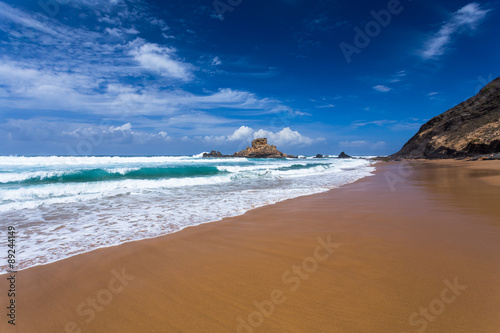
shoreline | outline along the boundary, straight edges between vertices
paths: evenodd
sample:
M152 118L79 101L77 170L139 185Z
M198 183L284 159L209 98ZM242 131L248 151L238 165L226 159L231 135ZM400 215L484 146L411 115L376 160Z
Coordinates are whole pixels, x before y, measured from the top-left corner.
M489 332L500 323L493 314L500 310L499 284L500 214L493 201L480 205L481 193L460 192L478 186L476 180L500 175L500 163L485 161L468 163L445 161L440 162L416 162L412 174L405 178L399 162L377 163L374 175L326 192L290 199L250 210L241 215L198 225L171 234L99 249L51 263L32 267L18 272L20 296L18 326L24 332L64 332L66 324L90 332L115 331L136 332L139 327L158 332L197 331L223 332L248 331L248 327L260 332L305 332L312 327L319 332L364 331L379 332L413 330L421 326L409 326L408 317L421 306L427 306L441 290L456 279L475 292L467 294L467 289L433 322L427 322L429 332L450 331L463 332L481 318L476 331ZM249 326L249 317L258 308L254 303L270 305L273 301L273 313L257 326ZM132 278L120 292L110 294L112 279L123 269ZM104 294L113 299L91 318L86 299L93 296L105 300ZM289 273L290 283L283 282L282 275L300 264L311 272L302 271L302 276ZM479 184L486 194L498 194L500 190L488 180ZM474 179L463 178L478 163L491 172L473 174ZM340 247L316 249L329 240ZM76 310L82 303L88 315L81 316ZM391 192L387 179L393 179L396 191ZM298 280L299 284L295 292L289 290Z
M185 226L178 230L169 233L146 238L126 240L121 243L106 246L102 246L83 252L75 254L56 260L38 264L28 267L15 270L18 272L28 270L35 267L53 264L96 251L103 250L119 246L125 245L129 243L152 240L163 237L180 232L189 228L211 223L217 223L229 218L236 218L244 215L253 210L269 206L272 206L286 201L315 195L339 189L347 185L352 184L372 176L377 172L376 165L381 162L376 161L372 161L369 167L373 167L375 170L368 175L349 183L344 184L337 187L310 194L307 194L295 197L289 198L274 202L252 207L240 214L235 215L225 216L219 219L207 221L192 225ZM0 278L9 274L8 272L0 272ZM180 156L183 157L190 157L188 156Z

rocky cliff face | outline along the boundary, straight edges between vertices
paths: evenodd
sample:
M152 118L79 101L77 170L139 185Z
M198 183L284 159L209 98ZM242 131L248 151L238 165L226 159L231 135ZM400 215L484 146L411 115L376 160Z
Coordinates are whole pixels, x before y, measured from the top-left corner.
M248 147L244 150L234 153L233 157L261 158L279 158L294 157L294 156L283 153L277 150L276 146L267 144L267 138L260 138L253 140L251 144L253 146Z
M394 159L403 158L427 158L431 159L442 158L451 158L473 156L496 153L500 153L500 77L487 85L475 96L440 115L432 119L421 127L417 134L408 141L399 152L390 156Z

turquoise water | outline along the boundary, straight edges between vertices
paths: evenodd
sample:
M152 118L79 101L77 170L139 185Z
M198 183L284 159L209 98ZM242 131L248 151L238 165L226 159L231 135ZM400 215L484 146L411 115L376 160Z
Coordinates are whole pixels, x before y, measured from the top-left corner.
M322 192L370 175L374 169L370 161L363 159L250 159L241 158L221 159L204 159L197 156L112 157L61 157L57 156L25 157L0 156L0 219L2 226L13 225L18 229L18 251L19 269L54 261L102 247L117 245L129 241L155 237L178 231L186 227L219 220L225 217L239 215L253 208L300 196Z
M48 172L45 174L26 174L26 178L22 179L9 181L7 178L0 186L24 186L59 183L91 182L120 180L129 179L158 179L209 176L226 173L216 168L218 167L206 166L175 166L173 167L141 167L136 170L124 171L104 169L96 168L98 169L79 170L69 171L65 173L57 174L51 174ZM3 172L3 177L7 176ZM0 173L0 178L2 177L2 173Z

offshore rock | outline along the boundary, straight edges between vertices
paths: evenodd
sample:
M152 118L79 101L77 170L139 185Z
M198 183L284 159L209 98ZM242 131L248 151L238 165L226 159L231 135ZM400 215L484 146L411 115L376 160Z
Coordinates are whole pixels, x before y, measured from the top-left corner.
M352 158L352 157L346 154L344 153L346 152L341 152L338 156L338 158L344 158L342 159Z
M267 138L258 138L252 141L251 147L248 147L244 150L234 153L233 157L261 158L297 158L292 155L288 155L278 150L275 145L269 145L267 142Z
M203 158L217 158L224 157L221 153L221 152L213 150L209 153L205 153L203 154Z

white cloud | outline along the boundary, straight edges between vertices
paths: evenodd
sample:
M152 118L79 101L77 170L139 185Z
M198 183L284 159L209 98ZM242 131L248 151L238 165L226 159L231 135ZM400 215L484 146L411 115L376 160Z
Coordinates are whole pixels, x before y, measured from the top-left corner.
M371 125L382 126L392 124L396 122L395 120L376 120L374 121L356 121L353 123L352 124L353 127L361 127Z
M405 120L386 120L364 121L356 121L350 125L354 128L362 127L372 125L383 127L385 127L392 131L401 131L419 129L425 120L417 118L410 118Z
M133 45L138 44L142 44L142 45L135 47L130 53L141 66L146 69L157 73L163 76L189 81L193 78L192 69L193 71L193 66L189 64L176 59L175 49L158 45L159 44L149 43L139 38L131 43Z
M401 77L403 77L407 75L407 74L406 70L401 70L397 72L396 75L396 76Z
M111 132L122 131L131 131L132 127L133 126L129 123L127 123L123 125L118 127L109 127L109 131Z
M222 63L219 57L215 56L217 57L214 57L211 63L213 66L217 66L222 64Z
M123 31L128 34L135 35L141 33L134 27L130 27L132 28L124 29Z
M406 70L401 70L394 74L390 82L395 83L399 82L403 80L403 78L407 76L407 74Z
M431 92L427 94L428 98L431 100L440 100L439 95L438 97L439 93L437 92Z
M4 16L3 17L13 22L21 25L25 27L37 30L41 32L53 35L58 35L58 32L52 28L44 24L33 16L21 11L2 2L0 2L0 17Z
M254 132L254 130L249 127L245 126L241 126L240 128L235 131L232 135L228 136L228 140L231 141L249 141L253 138Z
M383 85L377 85L372 88L376 90L376 91L383 92L388 92L392 90L393 89Z
M453 40L454 36L465 31L472 31L476 29L478 25L486 16L486 14L491 10L485 9L478 3L469 3L451 15L450 19L442 25L438 32L432 35L426 43L423 50L421 50L421 56L425 59L432 59L445 54Z
M209 109L222 108L244 110L246 115L282 114L292 117L299 116L307 116L308 114L291 108L281 103L281 101L269 98L259 98L256 94L246 91L230 89L231 88L222 88L217 91L209 93L205 95L196 95L185 92L179 91L177 96L169 96L166 104L175 103L182 104L193 108L202 109Z
M120 29L116 28L110 28L106 27L105 30L105 32L112 36L117 37L121 37L122 35L122 31Z
M27 67L23 64L15 62L2 62L0 59L0 75L3 79L4 90L7 91L11 98L1 99L4 107L19 109L33 109L37 110L52 109L69 109L74 111L78 111L90 107L97 102L95 96L90 96L86 93L98 87L100 81L79 73L72 74L52 71L51 69L44 69L31 67Z
M67 136L79 139L86 139L89 141L96 143L104 142L111 143L131 143L144 144L153 141L162 141L171 140L166 131L161 131L158 133L152 133L144 131L136 131L132 129L132 126L129 122L120 126L96 126L88 125L83 127L79 127L71 131L62 131L62 137Z
M361 140L357 140L359 141L343 141L339 143L339 147L346 148L354 148L363 147L367 145L367 141Z
M124 116L181 114L192 118L196 117L196 110L228 109L245 110L247 115L282 113L291 116L306 115L281 104L277 99L261 98L250 92L224 88L217 91L203 94L193 94L180 89L166 91L158 87L136 87L120 83L111 83L106 78L107 72L98 72L98 67L94 68L96 72L81 70L77 73L60 72L48 67L40 66L35 67L25 63L0 60L0 75L3 79L3 85L0 97L3 106L14 109L53 110L80 112L84 111L93 114L120 115ZM104 87L101 91L95 92L98 87Z
M130 123L126 123L120 126L115 126L103 124L94 124L73 122L59 118L35 118L33 119L9 119L0 125L0 132L6 133L11 140L30 141L41 141L58 143L62 143L76 147L79 142L88 142L92 144L94 148L103 144L114 143L118 144L127 143L131 143L142 144L150 142L156 142L161 143L172 140L165 131L154 132L143 130L134 130Z
M176 39L176 37L172 35L168 35L164 33L162 33L162 36L166 39Z
M268 139L268 143L272 145L282 146L293 145L311 145L315 140L301 134L297 131L293 131L288 127L284 128L277 132L273 132L268 130L260 129L256 131L249 127L245 126L241 126L230 135L226 136L204 136L205 141L221 143L220 142L232 141L243 142L243 143L250 142L254 139L264 137Z
M280 145L287 145L291 144L304 145L308 145L313 143L313 139L306 136L301 135L298 131L292 131L289 127L285 127L281 131L273 133L273 132L261 129L254 133L254 138L267 137L271 144Z
M113 18L106 14L105 14L101 16L96 19L100 22L103 22L112 25L119 25L120 23L120 22L119 18L115 17L113 17Z
M413 120L411 119L408 121L402 121L398 123L396 123L390 126L390 130L395 131L415 131L419 129L425 121L424 120L420 120L413 118Z
M336 106L333 104L328 104L324 105L316 106L318 108L333 108Z
M156 18L154 18L150 20L150 24L154 25L159 26L162 31L166 31L170 29L170 28L163 20Z

